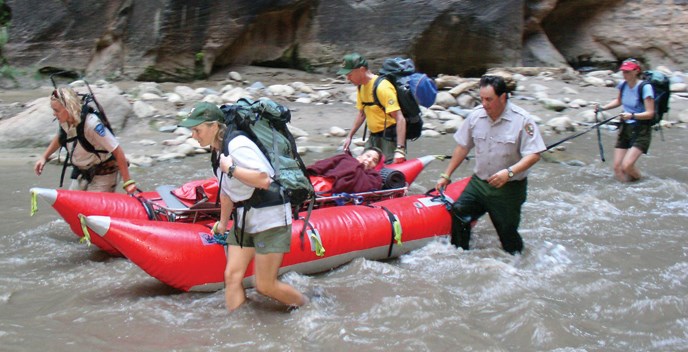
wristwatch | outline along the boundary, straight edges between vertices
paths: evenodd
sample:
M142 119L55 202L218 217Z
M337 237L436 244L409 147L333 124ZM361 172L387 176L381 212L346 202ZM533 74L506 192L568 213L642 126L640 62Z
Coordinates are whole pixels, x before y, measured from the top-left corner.
M508 167L507 169L508 173L508 177L509 179L513 177L514 175L514 173L511 167Z
M236 168L236 164L232 163L228 169L227 173L230 179L231 178L233 177L233 174Z

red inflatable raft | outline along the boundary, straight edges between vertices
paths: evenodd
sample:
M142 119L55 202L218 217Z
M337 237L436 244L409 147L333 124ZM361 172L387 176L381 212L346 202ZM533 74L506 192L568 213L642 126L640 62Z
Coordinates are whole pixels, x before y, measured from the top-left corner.
M299 235L304 225L303 220L294 220L290 253L285 254L280 273L291 271L306 274L322 272L339 266L359 257L374 260L392 258L421 247L437 236L447 235L451 228L451 219L445 205L458 197L465 187L469 178L450 184L446 191L444 201L436 197L421 195L412 195L376 202L369 205L348 205L317 209L312 212L306 234L302 240ZM226 261L225 247L215 243L208 226L197 223L163 222L140 219L127 219L109 216L87 216L83 222L98 236L92 235L92 240L99 238L108 243L150 275L167 284L184 291L215 291L223 288L223 273ZM252 286L252 264L247 272L244 285Z
M34 210L36 198L40 197L50 203L66 221L77 236L87 238L94 244L111 254L125 256L152 276L169 285L184 291L213 291L223 288L223 272L226 261L225 247L217 244L210 230L218 211L214 200L217 184L211 179L190 182L179 188L168 186L160 187L154 192L144 192L136 196L117 194L35 188L31 190ZM322 272L344 264L358 257L374 260L392 258L421 247L437 236L448 235L452 223L446 205L461 194L469 179L465 179L448 186L444 197L421 195L407 195L407 188L377 191L362 194L327 197L319 200L319 207L312 211L304 237L300 237L304 224L305 211L301 213L301 220L294 220L290 253L285 255L280 272L293 271L305 274ZM404 174L409 184L435 156L428 156L392 166ZM245 286L252 285L252 265L245 279ZM330 206L341 202L349 202L340 206ZM363 199L363 205L358 205L358 200Z
M69 225L71 229L77 236L85 239L113 256L123 255L109 243L98 236L90 237L85 228L84 220L86 216L99 215L135 220L158 220L162 221L203 223L213 222L218 210L215 204L218 183L213 179L192 181L180 187L162 186L151 192L143 192L135 196L123 194L32 188L32 209L37 209L37 198L41 198L51 205ZM363 199L367 203L377 200L400 197L406 195L407 187L357 194L320 197L316 206L325 207L349 202L360 203ZM427 155L423 157L409 160L403 163L388 165L386 167L403 173L407 184L411 184L428 164L435 159L443 159L444 156ZM197 189L200 185L204 199L197 199L199 194Z

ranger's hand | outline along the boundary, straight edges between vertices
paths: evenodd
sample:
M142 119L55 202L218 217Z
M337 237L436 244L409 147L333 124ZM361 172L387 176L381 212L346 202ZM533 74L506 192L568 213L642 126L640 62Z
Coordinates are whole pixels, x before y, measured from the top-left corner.
M508 171L507 169L503 169L494 174L488 178L488 183L492 186L496 188L500 188L506 184L508 182L509 178Z

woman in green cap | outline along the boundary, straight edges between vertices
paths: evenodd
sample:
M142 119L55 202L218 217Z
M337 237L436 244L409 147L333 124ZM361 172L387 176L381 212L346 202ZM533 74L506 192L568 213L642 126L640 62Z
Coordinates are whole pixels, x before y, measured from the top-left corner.
M228 259L224 274L226 307L230 311L235 310L247 300L242 282L250 262L254 259L255 287L258 292L291 307L302 306L308 299L293 287L278 280L278 271L281 265L284 253L289 252L291 243L291 206L289 202L283 204L263 206L254 206L246 210L241 202L248 200L256 189L268 189L274 175L274 171L269 162L254 142L244 135L240 135L228 141L224 140L225 133L224 114L216 105L205 102L197 103L188 117L181 122L180 126L190 128L194 139L202 146L210 146L212 153L211 159L214 172L220 185L220 196L221 212L220 219L213 227L213 233L224 234L228 229L228 221L234 209L236 225L227 237L228 249ZM223 149L228 150L228 155L221 154Z

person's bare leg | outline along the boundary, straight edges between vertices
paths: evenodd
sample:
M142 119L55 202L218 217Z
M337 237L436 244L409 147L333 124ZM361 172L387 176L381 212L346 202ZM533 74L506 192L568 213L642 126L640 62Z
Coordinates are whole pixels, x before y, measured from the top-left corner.
M249 263L255 254L255 249L246 247L242 248L238 246L229 246L227 264L224 272L225 286L225 294L226 308L231 312L237 308L246 301L245 291L242 282Z
M623 159L621 167L623 172L626 176L629 181L636 181L641 178L641 174L635 165L637 161L643 153L640 149L636 147L631 147L625 155Z
M627 182L628 180L623 170L622 164L628 149L614 148L614 159L613 164L614 174L616 179L622 182Z
M268 254L257 254L255 260L255 269L256 289L259 293L272 298L288 306L303 306L307 301L303 295L293 287L278 280L278 273L283 257L283 253L270 253Z

